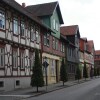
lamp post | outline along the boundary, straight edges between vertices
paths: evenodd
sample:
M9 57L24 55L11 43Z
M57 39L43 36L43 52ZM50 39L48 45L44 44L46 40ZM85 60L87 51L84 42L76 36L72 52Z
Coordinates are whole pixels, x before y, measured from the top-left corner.
M47 57L45 57L45 62L44 60L43 64L45 71L45 80L46 86L46 90L47 92L47 87L48 83L47 78L47 68L49 64L48 64L46 60L47 60Z

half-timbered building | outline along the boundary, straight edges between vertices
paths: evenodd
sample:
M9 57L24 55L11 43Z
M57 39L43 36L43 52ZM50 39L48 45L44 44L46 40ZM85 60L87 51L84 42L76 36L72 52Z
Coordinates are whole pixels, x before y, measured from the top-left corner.
M40 39L41 33L41 28L43 31L43 29L47 31L48 30L49 32L49 29L44 25L42 23L38 18L34 16L29 13L20 5L14 0L0 0L0 90L6 90L6 91L15 89L16 88L20 88L29 87L30 85L30 77L32 73L32 68L34 65L34 50L37 49L41 50L41 37Z

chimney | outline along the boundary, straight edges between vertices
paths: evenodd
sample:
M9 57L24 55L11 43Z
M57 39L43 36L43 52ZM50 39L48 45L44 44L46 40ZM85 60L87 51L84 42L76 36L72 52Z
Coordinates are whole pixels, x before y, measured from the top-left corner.
M24 3L22 3L22 7L25 8L26 6L26 4Z

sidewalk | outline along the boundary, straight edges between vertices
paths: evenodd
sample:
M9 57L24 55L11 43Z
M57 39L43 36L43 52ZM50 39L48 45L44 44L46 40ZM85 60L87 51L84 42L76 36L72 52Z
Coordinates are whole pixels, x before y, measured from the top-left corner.
M13 91L5 92L0 93L0 96L12 96L13 98L13 96L18 98L20 98L15 100L18 100L23 98L27 98L41 95L47 93L61 89L66 88L71 86L76 85L81 83L89 81L93 79L87 78L89 79L86 79L86 81L85 80L85 79L82 79L81 79L78 84L78 81L78 80L73 81L69 81L65 83L65 86L62 85L62 82L61 82L54 84L49 85L46 87L47 86L41 87L39 87L39 91L37 94L36 89L36 87L32 87L23 89L18 89Z

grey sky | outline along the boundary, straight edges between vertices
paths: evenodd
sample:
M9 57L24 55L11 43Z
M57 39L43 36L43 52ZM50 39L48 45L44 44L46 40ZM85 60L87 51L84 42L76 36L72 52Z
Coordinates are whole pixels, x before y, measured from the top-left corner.
M87 37L88 40L92 40L94 41L95 49L98 50L100 49L100 44L99 46L100 38L99 40L100 28L100 11L99 13L100 5L100 1L98 0L58 0L60 7L61 11L64 21L64 25L77 25L75 24L79 25L79 26L81 37ZM58 1L56 0L43 0L45 1L41 0L16 0L18 3L22 4L22 2L25 2L26 4L26 6L36 4L49 2Z

